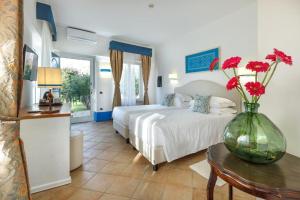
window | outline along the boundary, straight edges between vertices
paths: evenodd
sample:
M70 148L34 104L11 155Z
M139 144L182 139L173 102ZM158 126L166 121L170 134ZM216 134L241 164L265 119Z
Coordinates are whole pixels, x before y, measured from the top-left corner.
M140 64L127 62L123 64L123 68L121 82L120 82L122 101L122 105L136 105L136 102L142 100L143 96L143 85L142 81L141 68Z

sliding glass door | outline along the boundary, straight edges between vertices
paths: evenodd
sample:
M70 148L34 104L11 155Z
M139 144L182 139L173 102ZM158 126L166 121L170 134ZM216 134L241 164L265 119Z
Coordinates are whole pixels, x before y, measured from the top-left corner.
M70 104L72 113L71 122L74 123L92 121L92 98L91 98L93 82L93 73L94 59L91 57L80 56L71 54L63 54L61 56L60 65L62 70L63 78L63 86L61 90L61 97L64 102Z

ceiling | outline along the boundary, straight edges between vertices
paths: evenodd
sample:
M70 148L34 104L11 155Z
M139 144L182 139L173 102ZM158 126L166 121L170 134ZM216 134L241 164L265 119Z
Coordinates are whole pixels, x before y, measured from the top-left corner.
M166 40L175 36L179 36L192 31L204 25L231 13L254 2L256 0L49 0L53 10L55 18L57 24L85 29L96 32L100 35L127 41L132 41L143 44L153 45L161 43ZM152 2L155 7L151 9L147 6Z

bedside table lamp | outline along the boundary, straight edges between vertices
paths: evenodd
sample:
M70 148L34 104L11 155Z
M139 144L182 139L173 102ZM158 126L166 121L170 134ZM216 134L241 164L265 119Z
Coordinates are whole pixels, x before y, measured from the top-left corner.
M42 113L55 113L60 111L58 110L53 110L52 108L53 98L53 94L51 93L51 89L56 88L60 88L62 85L62 79L61 70L60 68L48 67L39 67L38 70L38 87L41 88L49 88L49 94L47 95L47 99L49 102L49 110L47 111L42 111Z

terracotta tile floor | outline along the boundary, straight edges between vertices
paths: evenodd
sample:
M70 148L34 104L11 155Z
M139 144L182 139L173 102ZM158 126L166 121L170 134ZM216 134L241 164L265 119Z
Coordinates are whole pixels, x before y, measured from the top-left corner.
M162 164L157 172L153 172L150 163L144 158L128 144L126 144L125 140L113 130L111 122L101 123L90 122L72 125L72 130L82 130L84 133L84 163L82 167L71 172L72 180L71 184L38 193L32 194L33 200L206 200L206 190L207 180L201 176L189 169L190 165L205 159L206 155L205 151L200 152L169 163ZM215 200L226 200L228 195L228 185L221 187L215 186ZM235 189L234 196L234 200L254 200L255 198Z

